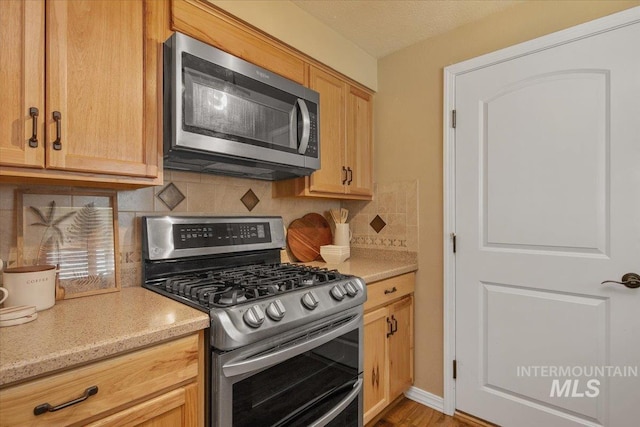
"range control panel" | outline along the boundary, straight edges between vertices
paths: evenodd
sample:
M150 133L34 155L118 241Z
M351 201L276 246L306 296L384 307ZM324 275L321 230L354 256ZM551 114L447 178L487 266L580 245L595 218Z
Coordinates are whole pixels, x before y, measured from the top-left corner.
M268 222L256 222L254 223L217 223L213 224L209 223L193 224L173 224L173 241L176 249L202 248L211 247L263 243L267 243L271 241L270 228Z

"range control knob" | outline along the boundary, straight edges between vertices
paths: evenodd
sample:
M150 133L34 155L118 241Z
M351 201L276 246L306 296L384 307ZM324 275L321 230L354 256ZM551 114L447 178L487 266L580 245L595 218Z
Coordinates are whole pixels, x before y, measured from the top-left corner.
M318 305L318 300L314 292L310 291L303 295L301 302L303 306L310 310L314 310Z
M353 282L347 282L344 286L346 292L349 297L354 297L356 296L358 292L358 288L356 286Z
M257 305L251 307L244 313L243 318L247 325L253 328L257 328L262 325L265 319L264 311Z
M280 321L284 317L286 310L284 306L281 301L277 299L268 306L266 310L268 317L275 321Z
M331 296L336 300L338 301L342 301L344 299L345 295L344 291L340 285L335 285L330 291Z

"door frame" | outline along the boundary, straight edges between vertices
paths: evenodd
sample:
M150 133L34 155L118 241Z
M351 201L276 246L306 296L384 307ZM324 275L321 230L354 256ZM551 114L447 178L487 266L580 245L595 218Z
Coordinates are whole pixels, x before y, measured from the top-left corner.
M456 266L452 237L456 230L455 185L456 181L455 158L455 131L452 125L452 111L455 110L456 76L538 52L635 23L640 22L640 6L638 6L582 24L493 52L455 64L444 68L443 148L443 224L444 320L444 389L443 412L448 415L454 415L456 404L455 397L456 385L453 376L453 362L456 358L455 340L456 312L455 300L456 292L456 280L455 276Z

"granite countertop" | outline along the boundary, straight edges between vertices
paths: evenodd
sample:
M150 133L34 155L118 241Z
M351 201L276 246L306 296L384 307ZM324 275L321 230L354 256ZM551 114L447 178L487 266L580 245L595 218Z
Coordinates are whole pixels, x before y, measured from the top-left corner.
M403 274L415 271L419 268L416 258L406 257L395 257L386 250L384 256L374 254L377 252L383 252L374 250L367 253L362 253L352 250L352 254L350 258L344 262L339 264L330 264L320 261L305 263L307 265L321 267L331 269L335 269L344 274L354 275L363 278L367 284L369 284Z
M37 320L22 325L0 328L0 387L34 378L68 368L80 365L191 333L209 327L209 315L205 313L140 287L131 287L113 293L60 301L52 308L39 312ZM374 255L352 251L351 258L340 264L329 264L317 261L305 264L332 269L336 269L342 273L362 277L368 284L417 270L417 261L411 257L399 257L374 251Z
M0 328L0 386L21 381L100 359L191 333L209 327L209 318L208 314L142 288L125 288L118 292L60 301L52 308L39 312L36 320L22 325Z

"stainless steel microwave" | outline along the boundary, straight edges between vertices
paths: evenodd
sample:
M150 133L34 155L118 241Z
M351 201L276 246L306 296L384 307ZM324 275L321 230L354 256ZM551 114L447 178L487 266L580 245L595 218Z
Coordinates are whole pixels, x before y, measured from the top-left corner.
M320 167L319 108L319 93L183 34L176 33L165 43L164 54L164 167L169 168L268 180L276 180L308 175Z

